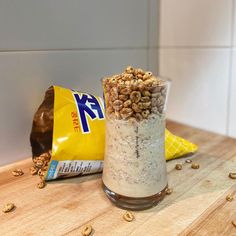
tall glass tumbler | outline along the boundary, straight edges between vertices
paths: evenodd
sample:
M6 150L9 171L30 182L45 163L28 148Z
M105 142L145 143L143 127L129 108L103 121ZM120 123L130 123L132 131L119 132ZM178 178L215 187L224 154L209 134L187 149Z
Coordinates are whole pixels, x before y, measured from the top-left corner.
M119 207L134 210L140 210L149 208L154 206L164 198L167 185L167 177L165 156L165 115L167 99L170 85L170 81L153 76L151 72L144 72L140 69L134 69L129 66L123 74L105 78L102 80L106 109L106 131L105 154L103 174L102 178L104 191L110 200Z

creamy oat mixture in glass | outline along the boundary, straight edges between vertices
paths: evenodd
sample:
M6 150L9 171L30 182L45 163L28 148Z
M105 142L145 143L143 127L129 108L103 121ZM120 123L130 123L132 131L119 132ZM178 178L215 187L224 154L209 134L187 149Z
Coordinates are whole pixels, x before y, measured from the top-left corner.
M164 118L154 115L149 118L140 122L135 122L131 123L123 121L110 121L112 120L107 121L106 146L106 161L103 172L103 182L107 187L116 193L130 197L144 197L151 196L159 192L165 188L167 184L167 181L164 154Z
M166 82L153 76L151 72L145 72L140 69L134 69L131 67L127 67L124 73L103 79L103 85L106 108L106 139L105 156L103 174L103 183L108 189L117 194L128 197L137 198L143 198L155 195L164 190L167 185L167 181L166 164L164 154L165 110L165 106L167 94L167 87Z

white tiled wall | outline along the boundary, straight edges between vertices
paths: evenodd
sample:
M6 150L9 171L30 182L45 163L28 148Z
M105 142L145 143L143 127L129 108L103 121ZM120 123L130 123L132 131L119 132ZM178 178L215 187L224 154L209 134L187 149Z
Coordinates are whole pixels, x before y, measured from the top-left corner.
M227 109L228 87L228 82L229 74L228 70L229 66L230 53L229 49L160 49L160 66L159 64L160 73L174 80L171 89L171 94L168 105L168 117L186 124L212 131L219 133L225 133L227 124Z
M102 0L98 1L88 0L39 0L11 0L0 0L0 112L0 165L30 156L29 136L31 128L33 114L42 100L45 91L50 85L55 84L101 95L100 78L106 75L120 72L128 64L157 71L157 53L155 41L157 37L158 24L157 20L157 0Z
M169 102L168 117L174 120L215 132L236 137L236 32L236 4L235 0L165 0L161 0L159 14L160 14L159 55L159 73L164 76L170 77L173 81Z
M232 0L161 0L160 9L160 13L161 17L160 22L160 46L211 46L229 46L231 38L232 10Z

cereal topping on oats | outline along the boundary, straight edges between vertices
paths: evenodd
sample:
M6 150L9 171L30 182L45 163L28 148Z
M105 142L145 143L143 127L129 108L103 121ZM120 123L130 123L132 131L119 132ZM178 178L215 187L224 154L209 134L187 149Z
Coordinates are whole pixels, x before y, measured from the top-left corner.
M144 119L148 119L149 115L156 114L162 115L164 111L164 104L166 97L167 87L165 81L153 76L152 72L144 71L139 68L135 68L128 66L123 73L109 77L103 79L103 85L105 93L105 97L107 113L107 118L113 119L114 117L117 119L128 120L130 119L139 121Z

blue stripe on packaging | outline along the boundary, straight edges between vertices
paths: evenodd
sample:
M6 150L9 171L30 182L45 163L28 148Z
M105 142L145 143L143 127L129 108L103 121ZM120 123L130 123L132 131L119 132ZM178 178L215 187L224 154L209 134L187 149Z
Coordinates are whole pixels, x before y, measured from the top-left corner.
M47 175L46 180L51 180L55 178L54 175L56 171L58 163L58 161L52 160L50 164L50 166L48 170L48 174Z

